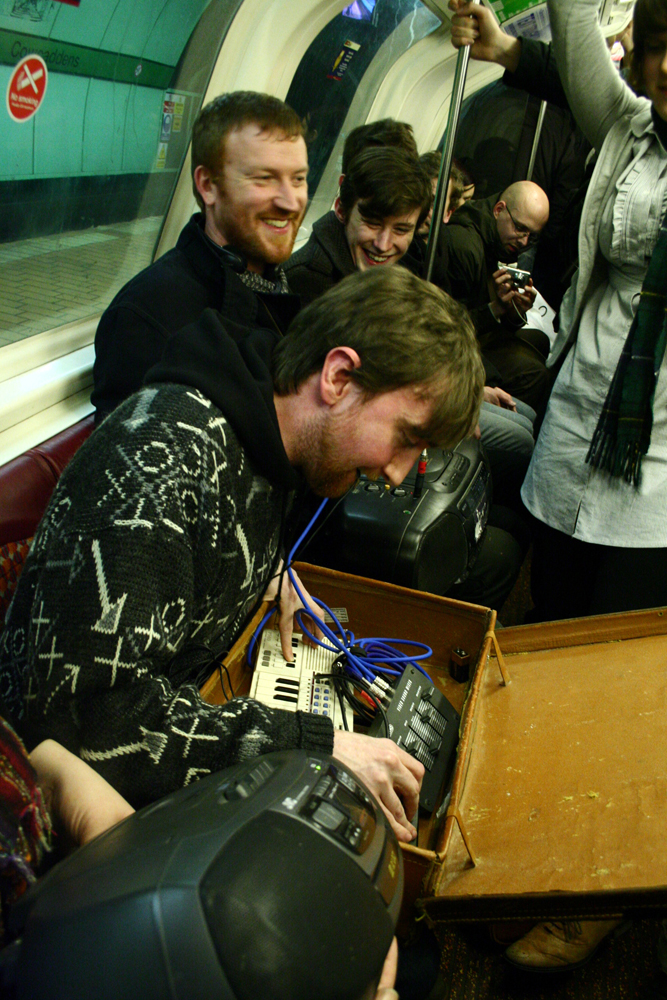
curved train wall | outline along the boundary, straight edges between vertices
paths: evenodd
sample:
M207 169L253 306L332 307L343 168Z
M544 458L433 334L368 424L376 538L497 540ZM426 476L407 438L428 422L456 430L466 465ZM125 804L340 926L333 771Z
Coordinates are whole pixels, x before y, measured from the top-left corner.
M163 213L185 152L193 118L198 109L221 38L222 24L236 5L215 0L80 0L0 0L0 86L6 95L17 64L29 53L41 56L48 72L48 85L38 110L27 121L13 121L7 101L3 101L2 154L0 161L0 242Z

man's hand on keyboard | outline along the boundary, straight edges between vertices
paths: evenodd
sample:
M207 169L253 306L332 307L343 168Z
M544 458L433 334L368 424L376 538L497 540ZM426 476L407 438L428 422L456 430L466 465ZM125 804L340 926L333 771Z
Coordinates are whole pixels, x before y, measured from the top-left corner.
M283 657L290 663L293 658L293 654L291 642L294 622L294 615L296 611L303 608L319 616L323 613L313 601L297 575L293 570L298 585L305 599L305 606L301 601L286 572L282 576L282 584L279 603L279 628ZM264 600L277 600L278 594L278 588L282 571L282 560L276 574L270 583L264 595ZM315 636L322 639L322 632L311 622L307 621L306 624ZM303 641L312 646L312 641L304 634Z
M389 739L377 738L338 729L334 734L333 755L357 774L378 800L398 839L407 842L413 840L417 831L407 817L416 816L419 803L419 793L424 773L423 765Z

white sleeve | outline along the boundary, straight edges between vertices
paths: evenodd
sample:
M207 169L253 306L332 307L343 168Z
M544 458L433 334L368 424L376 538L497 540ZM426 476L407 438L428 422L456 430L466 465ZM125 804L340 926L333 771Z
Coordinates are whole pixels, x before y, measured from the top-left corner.
M599 150L609 130L623 116L636 114L645 103L645 99L637 97L621 77L613 65L598 19L598 0L548 0L548 8L558 69L569 104L578 124L593 147Z

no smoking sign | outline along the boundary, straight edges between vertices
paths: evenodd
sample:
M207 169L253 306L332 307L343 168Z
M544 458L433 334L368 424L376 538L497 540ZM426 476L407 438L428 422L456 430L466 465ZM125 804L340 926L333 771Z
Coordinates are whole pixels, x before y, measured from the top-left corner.
M22 122L31 118L39 108L46 92L47 80L47 67L41 56L33 54L24 57L16 66L11 76L8 87L6 101L9 115L15 122Z

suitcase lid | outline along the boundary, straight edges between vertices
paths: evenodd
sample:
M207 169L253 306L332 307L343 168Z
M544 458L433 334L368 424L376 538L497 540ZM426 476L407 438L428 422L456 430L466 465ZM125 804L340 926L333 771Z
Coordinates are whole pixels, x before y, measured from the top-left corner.
M659 609L504 630L496 634L502 653L478 665L464 713L458 759L447 818L439 838L423 904L430 916L440 920L609 916L629 910L644 911L667 906L667 853L664 844L667 821L667 611ZM510 681L505 684L499 666L503 664Z

